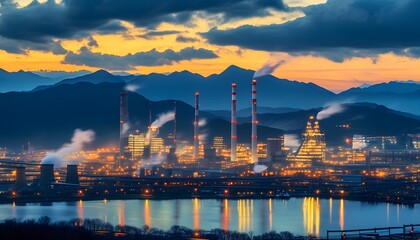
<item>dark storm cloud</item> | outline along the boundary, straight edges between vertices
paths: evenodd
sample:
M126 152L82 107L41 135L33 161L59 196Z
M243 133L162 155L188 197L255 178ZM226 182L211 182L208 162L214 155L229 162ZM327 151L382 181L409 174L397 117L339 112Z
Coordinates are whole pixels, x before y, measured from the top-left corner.
M258 50L288 52L294 55L310 55L323 56L338 62L351 57L376 57L380 53L393 52L400 55L413 56L419 56L417 51L409 49L420 45L420 32L417 25L420 21L420 0L329 0L326 4L314 5L302 9L306 16L286 23L261 26L242 26L234 29L222 30L215 28L206 33L201 34L211 43L221 45L235 45L245 48Z
M24 40L18 41L6 38L0 37L0 49L4 50L7 52L15 54L26 54L30 50L36 50L44 52L51 52L55 54L64 54L68 51L64 49L59 41L54 41L52 40L41 43L35 42L26 41Z
M80 53L69 52L65 57L63 63L88 66L108 69L109 70L130 70L135 68L135 66L155 66L168 65L185 60L202 59L211 59L219 57L215 53L209 50L200 48L199 49L191 48L185 48L177 52L169 49L159 53L156 49L146 52L140 52L123 56L119 56L107 54L95 53L91 52L88 48L84 47L80 49Z
M177 35L176 41L179 42L188 43L192 42L196 42L198 40L195 38L187 37L180 35L178 37Z
M225 21L235 18L244 18L257 15L269 15L269 9L285 10L285 6L281 0L159 0L150 1L134 0L63 0L58 4L53 0L42 3L35 1L24 7L19 7L11 0L0 0L0 36L4 38L22 41L21 46L26 42L43 43L47 45L54 39L84 38L93 33L113 33L126 30L120 21L128 21L133 23L137 26L153 29L163 22L168 22L178 24L186 24L197 11L209 14L222 14ZM29 43L27 46L16 50L23 51L32 47Z
M139 35L139 37L147 39L151 39L157 37L159 37L167 35L172 35L180 33L180 31L176 31L172 30L174 31L149 31L146 33Z

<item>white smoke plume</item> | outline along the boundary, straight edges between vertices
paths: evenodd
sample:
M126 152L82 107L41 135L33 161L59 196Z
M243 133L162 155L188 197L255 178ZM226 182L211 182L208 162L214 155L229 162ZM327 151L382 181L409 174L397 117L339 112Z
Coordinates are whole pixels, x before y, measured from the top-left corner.
M288 56L283 54L274 53L270 55L270 59L259 68L254 74L253 78L255 78L263 76L272 74L276 69L286 63L289 58Z
M254 164L254 168L253 169L254 173L261 173L268 169L268 167L264 165Z
M140 90L140 86L135 84L130 84L132 83L128 84L124 87L125 90L131 92L136 92L139 88Z
M158 119L157 119L153 122L152 122L151 126L160 128L161 127L168 122L174 120L175 116L175 112L174 111L170 111L172 112L169 112L161 114L158 115ZM150 129L149 129L146 135L146 138L149 139L151 135Z
M152 156L148 159L142 160L139 167L142 168L149 169L153 167L154 166L161 165L162 163L166 158L167 154L165 153L160 153Z
M155 127L159 127L159 128L165 124L166 123L170 121L174 120L175 116L175 112L174 111L170 111L172 112L169 112L161 114L158 115L158 119L155 120L151 125Z
M68 155L75 152L83 150L84 146L89 143L93 141L95 136L95 132L91 130L87 130L85 131L78 129L76 129L71 140L71 143L67 143L65 144L59 149L55 151L49 151L45 157L41 162L41 164L51 164L60 165L64 163L64 159L63 161L64 156Z
M207 129L203 128L206 126L207 122L207 120L205 119L201 119L198 124L200 128L199 131L200 129L199 137L199 141L203 142L204 143L206 142L208 137L208 133Z
M297 134L285 134L284 136L285 146L292 149L296 149L300 147L301 143L301 141L298 136Z
M336 103L328 106L318 113L316 118L318 119L316 120L322 120L330 117L336 114L343 112L345 109L344 105L340 103Z
M131 124L126 122L127 123L123 123L122 134L124 137L125 137L128 131L131 127Z

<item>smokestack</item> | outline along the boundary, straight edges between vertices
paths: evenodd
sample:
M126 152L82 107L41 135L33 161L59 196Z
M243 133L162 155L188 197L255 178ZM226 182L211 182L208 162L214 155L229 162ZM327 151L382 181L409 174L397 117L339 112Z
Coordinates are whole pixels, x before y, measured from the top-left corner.
M78 165L67 165L67 169L66 182L68 184L80 184L79 180L78 171Z
M251 162L253 163L257 163L258 161L257 148L257 126L258 122L257 117L257 80L253 79L255 80L252 80L252 127L251 146Z
M195 95L195 110L194 129L194 160L198 161L199 157L199 92L196 92Z
M122 91L120 94L120 135L119 150L120 148L119 155L119 160L117 165L118 165L119 168L121 165L121 161L124 157L124 124L128 123L129 118L128 111L128 94L126 91Z
M237 126L236 109L237 111L236 104L236 83L233 83L232 86L232 97L231 116L231 161L236 161L237 159L237 148L236 150L237 142Z
M26 181L26 168L21 166L16 168L16 175L15 184L17 189L23 188L27 186Z
M46 190L50 188L51 183L55 182L54 173L54 164L41 164L41 173L39 185L42 189Z
M176 129L177 131L176 127L177 129L176 120L176 101L174 101L174 123L173 138L173 143L175 150L176 148Z

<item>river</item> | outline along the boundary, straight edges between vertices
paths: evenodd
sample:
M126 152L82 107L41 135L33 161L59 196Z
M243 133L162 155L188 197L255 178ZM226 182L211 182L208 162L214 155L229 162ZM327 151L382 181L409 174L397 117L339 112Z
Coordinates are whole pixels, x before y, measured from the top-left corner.
M321 199L309 198L293 198L289 200L273 199L247 199L239 200L193 199L171 200L114 200L92 201L64 202L15 204L6 204L0 205L0 219L17 218L23 219L36 218L43 216L48 216L54 221L69 220L73 218L97 218L115 225L129 225L139 227L146 225L166 230L173 225L180 225L195 229L209 230L215 228L219 228L259 234L273 230L280 231L288 231L300 235L308 235L325 236L327 230L332 230L397 226L420 223L420 204L410 206L386 203L373 203L335 199Z

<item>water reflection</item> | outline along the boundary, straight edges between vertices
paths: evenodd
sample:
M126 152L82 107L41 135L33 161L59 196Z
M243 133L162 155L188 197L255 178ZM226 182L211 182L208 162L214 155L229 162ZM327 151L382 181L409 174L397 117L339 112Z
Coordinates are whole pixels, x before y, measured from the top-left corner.
M83 219L84 217L83 202L82 200L79 200L77 207L78 218Z
M319 236L320 226L320 203L319 198L307 197L305 198L304 198L302 207L303 211L303 224L307 234Z
M238 200L238 205L237 209L238 215L238 230L242 232L248 232L250 228L252 223L252 219L253 207L253 200L247 199L241 199L243 200Z
M193 227L195 230L200 229L200 211L199 200L198 198L194 198L193 201Z
M340 212L339 216L339 220L340 230L344 230L344 216L345 212L344 207L344 199L340 199L340 205L339 214Z
M31 203L24 205L0 205L0 219L16 218L25 219L36 219L42 216L48 216L54 221L67 221L73 218L97 218L114 225L129 225L140 227L145 225L166 230L175 224L194 229L211 229L220 228L243 232L253 231L255 235L273 230L280 231L289 231L295 234L325 236L327 230L333 230L374 227L397 226L404 224L420 223L420 206L416 205L412 207L384 203L368 204L356 201L351 201L332 199L304 198L293 198L289 200L269 199L249 200L251 199L233 200L190 199L182 200L122 200L80 201L65 203L53 203L48 206L38 203Z
M118 212L118 224L121 226L125 226L125 203L124 201L120 201L119 203Z
M144 225L150 226L152 225L151 218L150 205L149 201L151 200L147 199L144 202Z
M224 199L223 201L222 210L222 220L221 222L222 224L221 228L225 230L228 230L229 228L229 204L228 199Z

